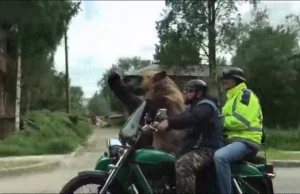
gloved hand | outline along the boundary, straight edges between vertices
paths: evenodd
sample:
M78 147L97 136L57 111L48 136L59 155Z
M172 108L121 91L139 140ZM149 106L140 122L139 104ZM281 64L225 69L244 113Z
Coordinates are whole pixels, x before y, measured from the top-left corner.
M113 71L111 71L108 76L108 85L111 87L112 84L116 81L120 80L120 76L117 72Z

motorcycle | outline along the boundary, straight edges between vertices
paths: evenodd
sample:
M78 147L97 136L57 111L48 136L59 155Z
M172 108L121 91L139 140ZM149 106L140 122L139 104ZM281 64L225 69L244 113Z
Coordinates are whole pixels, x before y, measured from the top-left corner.
M151 123L146 124L142 127L139 126L139 122L142 116L147 102L143 102L129 118L120 131L118 140L113 138L107 140L107 147L108 151L103 154L99 159L94 170L89 170L81 172L64 186L60 193L63 194L71 194L81 187L86 185L93 184L97 185L97 192L101 194L108 193L126 193L130 194L135 193L146 193L150 194L157 193L176 193L175 186L175 157L174 155L150 148L136 149L135 144L145 133L156 130ZM267 163L265 158L261 157L257 157L251 160L234 163L231 168L232 174L232 182L234 193L242 194L245 193L265 193L272 194L274 193L272 180L275 176L272 164ZM216 175L214 171L214 165L201 172L197 178L197 193L219 193L216 180ZM166 109L159 109L155 118L161 118L165 113Z

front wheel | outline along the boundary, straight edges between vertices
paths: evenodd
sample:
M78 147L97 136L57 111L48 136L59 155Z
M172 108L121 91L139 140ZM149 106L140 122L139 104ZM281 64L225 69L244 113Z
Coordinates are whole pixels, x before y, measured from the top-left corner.
M63 188L60 193L60 194L64 194L83 193L99 193L104 185L106 181L107 180L103 177L99 176L96 177L92 176L93 177L85 176L76 176L67 183ZM117 194L122 193L121 188L120 186L115 183L112 183L111 187L109 187L106 193L115 194ZM82 191L81 188L87 186L91 186L89 185L93 185L92 189L88 189L88 191Z

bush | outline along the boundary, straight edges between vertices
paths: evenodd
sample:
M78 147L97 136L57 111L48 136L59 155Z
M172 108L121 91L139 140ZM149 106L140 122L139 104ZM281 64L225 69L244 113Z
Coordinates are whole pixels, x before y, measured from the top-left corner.
M287 130L274 129L272 130L266 130L266 144L267 148L271 148L288 151L300 151L300 129L296 129L292 130L293 129Z
M29 127L27 127L23 130L11 136L0 142L0 156L14 156L31 155L54 154L64 154L69 153L73 151L81 144L85 141L92 131L90 124L87 118L79 117L76 122L72 122L67 113L59 112L52 112L45 110L41 111L34 111L29 114L29 119L35 122L36 125L40 128L39 130Z

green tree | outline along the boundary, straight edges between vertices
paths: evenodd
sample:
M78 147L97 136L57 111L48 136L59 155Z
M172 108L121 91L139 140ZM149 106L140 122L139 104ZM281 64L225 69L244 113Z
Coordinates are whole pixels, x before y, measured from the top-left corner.
M71 86L70 89L70 94L71 108L71 112L73 113L82 114L84 113L84 109L82 103L82 99L84 95L84 93L81 87L79 86Z
M253 13L254 18L250 23L246 24L240 25L240 30L242 35L235 55L232 59L233 66L240 66L244 68L247 74L247 81L251 89L255 91L260 99L263 109L265 124L271 127L281 126L284 127L296 127L299 123L298 119L300 115L299 110L300 106L298 101L300 93L298 84L300 80L299 67L300 59L296 56L299 56L299 45L298 41L299 35L299 25L296 24L297 15L290 15L286 17L286 24L273 27L269 24L268 15L266 10L259 10Z
M64 111L66 106L66 95L65 76L63 73L59 73L54 70L52 70L53 72L48 74L48 76L41 80L41 82L32 89L33 93L31 97L31 102L30 109L33 110L48 109L52 111L58 110L60 111Z
M22 63L22 76L21 80L22 84L21 101L21 114L25 114L28 110L29 112L32 102L34 106L37 97L39 93L39 92L44 89L40 87L43 85L48 84L50 88L54 86L51 82L51 79L55 72L54 69L54 54L46 55L47 54L43 55L35 55L29 58L29 57L23 60Z
M234 14L238 12L236 4L236 1L230 0L226 1L222 0L194 1L193 0L181 1L177 1L165 0L167 8L166 8L163 15L163 19L157 22L157 26L156 27L160 41L158 46L156 44L156 53L154 56L157 61L162 65L167 66L177 66L194 65L209 64L210 76L213 86L217 87L216 53L220 51L231 51L232 42L235 38L235 35L231 29L235 24L236 18L232 16ZM256 0L251 0L250 3L256 4Z
M109 113L109 107L107 99L106 99L102 96L96 92L90 100L88 104L88 108L89 112L93 114L94 115L105 115Z
M71 20L79 11L80 2L73 2L68 0L54 1L44 1L38 0L36 1L0 1L0 25L7 31L8 35L7 53L8 65L7 85L9 96L9 100L10 104L14 104L15 94L14 88L16 79L15 72L16 47L19 39L22 50L22 69L24 73L22 77L22 103L23 114L30 106L31 102L35 103L33 97L36 90L53 90L45 87L45 82L53 81L52 85L62 83L59 81L57 82L52 78L60 75L56 75L53 69L53 57L56 49L68 27ZM29 103L29 105L23 104L25 103Z
M23 58L41 54L54 52L56 48L68 27L71 20L78 12L80 7L80 2L74 2L69 0L53 1L44 1L38 0L36 1L0 1L0 11L1 15L0 19L0 23L8 29L10 33L9 34L12 42L16 42L17 39L14 27L18 26L18 34L21 41Z

